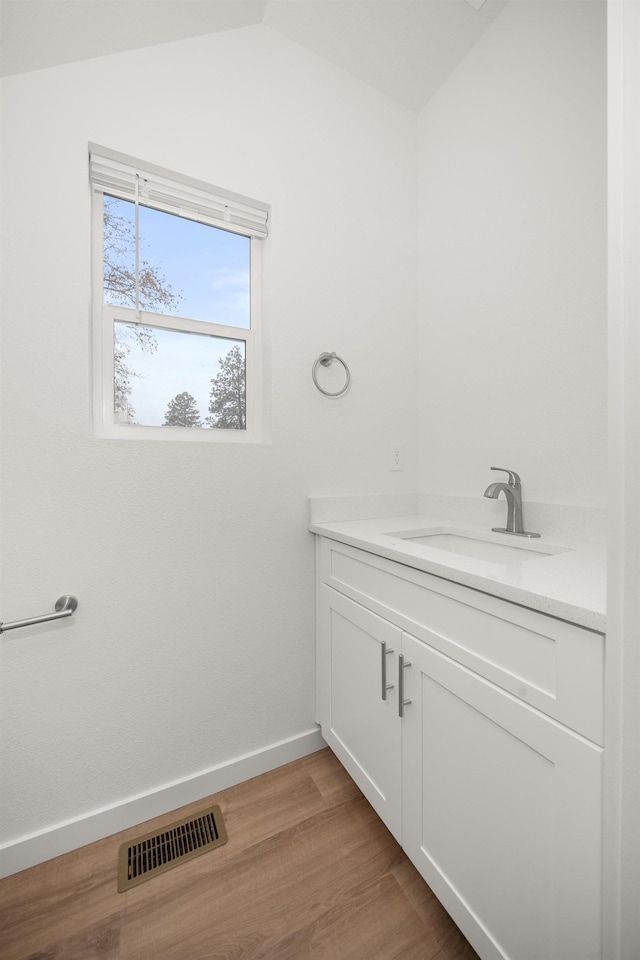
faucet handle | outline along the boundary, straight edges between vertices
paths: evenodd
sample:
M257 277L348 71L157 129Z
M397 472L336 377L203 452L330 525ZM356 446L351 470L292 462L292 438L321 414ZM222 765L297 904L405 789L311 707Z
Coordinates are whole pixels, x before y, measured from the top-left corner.
M514 471L504 468L493 467L489 468L493 471L498 471L507 473L510 476L508 481L510 486L517 487L521 486L521 481L519 475Z

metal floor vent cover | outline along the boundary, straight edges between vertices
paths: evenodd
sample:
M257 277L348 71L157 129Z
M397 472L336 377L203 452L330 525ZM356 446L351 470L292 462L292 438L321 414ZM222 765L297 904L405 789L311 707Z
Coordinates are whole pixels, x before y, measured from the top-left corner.
M159 831L152 832L121 845L119 853L118 874L118 892L123 892L188 860L192 859L227 842L227 835L219 805L215 805L196 815L173 823Z

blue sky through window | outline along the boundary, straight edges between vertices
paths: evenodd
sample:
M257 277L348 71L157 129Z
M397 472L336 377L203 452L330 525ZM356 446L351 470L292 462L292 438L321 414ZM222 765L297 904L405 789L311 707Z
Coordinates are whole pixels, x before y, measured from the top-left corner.
M140 261L147 261L180 300L174 308L156 308L156 312L245 328L250 328L250 238L141 205L139 209L140 239ZM125 244L126 252L118 255L110 254L115 261L133 270L135 203L105 196L105 207L116 217L122 218L129 231L129 242ZM105 290L105 303L122 303Z
M149 208L140 207L140 234L142 255L152 265L158 265L170 284L174 293L183 295L179 305L171 313L196 319L246 328L250 328L250 239L245 237Z
M140 246L140 267L147 261L155 281L174 296L147 308L156 313L250 329L250 238L141 205L139 209ZM145 425L162 425L169 401L185 390L195 398L202 420L207 416L211 381L220 371L219 360L226 356L237 340L174 331L153 327L154 351L142 350L129 324L115 323L115 335L127 347L124 362L131 374L129 401L135 412L133 421ZM134 274L135 205L128 201L105 196L105 211L112 219L110 226L105 225L105 277L108 266ZM125 297L105 281L104 298L106 304L134 306L130 293ZM140 307L145 308L145 293L141 284Z

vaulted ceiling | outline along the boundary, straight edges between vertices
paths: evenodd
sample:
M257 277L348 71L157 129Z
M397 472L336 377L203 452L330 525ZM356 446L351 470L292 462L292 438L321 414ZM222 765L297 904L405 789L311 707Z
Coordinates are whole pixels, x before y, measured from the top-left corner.
M114 53L262 23L330 61L411 109L420 109L456 67L504 7L509 0L0 0L0 74L6 76Z

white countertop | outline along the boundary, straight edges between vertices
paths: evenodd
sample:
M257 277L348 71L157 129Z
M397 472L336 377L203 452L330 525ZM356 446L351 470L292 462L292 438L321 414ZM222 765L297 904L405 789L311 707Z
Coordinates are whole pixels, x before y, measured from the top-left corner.
M459 583L603 633L606 626L606 548L601 544L555 541L542 538L531 540L493 533L483 527L438 516L416 515L412 516L332 522L312 522L309 527L312 532L449 580ZM445 528L460 535L478 535L511 546L519 544L542 555L522 562L501 564L464 556L389 535L395 533L429 530ZM564 551L550 555L543 553L547 547Z

